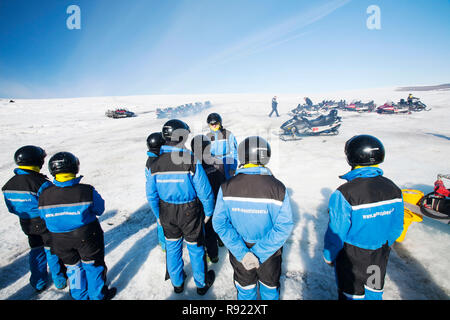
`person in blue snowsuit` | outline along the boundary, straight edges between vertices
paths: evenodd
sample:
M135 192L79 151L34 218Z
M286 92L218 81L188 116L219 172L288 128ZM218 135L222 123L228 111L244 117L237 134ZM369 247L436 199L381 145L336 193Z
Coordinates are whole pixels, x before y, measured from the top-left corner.
M30 145L19 148L15 153L14 158L15 162L18 166L14 171L15 176L10 179L2 188L5 202L7 207L10 212L18 216L22 230L27 235L30 248L29 257L29 265L31 274L30 279L30 283L33 288L38 291L44 290L47 285L48 275L47 264L50 270L52 279L54 284L57 289L62 289L66 287L67 279L65 272L65 268L58 256L52 253L51 233L48 230L44 220L40 217L38 209L38 199L42 191L52 185L45 175L40 173L46 154L42 148Z
M116 294L116 288L108 288L106 284L106 277L107 269L104 259L104 238L103 231L97 218L104 212L105 207L103 199L93 186L79 183L83 176L75 177L79 170L79 159L70 152L58 152L49 159L49 172L55 177L53 186L49 187L42 192L39 198L39 211L41 216L46 222L48 228L52 234L55 253L59 256L66 266L70 293L74 300L109 300Z
M383 176L383 171L377 166L384 161L385 152L383 144L375 137L368 135L359 135L348 140L345 146L345 153L352 170L340 177L348 182L339 187L331 196L329 202L329 224L325 235L323 254L325 262L334 267L337 281L339 299L345 300L350 299L382 300L384 282L391 245L396 241L403 231L404 213L404 208L401 190L390 180Z
M191 139L191 149L197 159L201 161L202 166L206 173L214 194L215 199L217 198L217 194L222 183L226 181L223 166L220 160L211 156L210 150L211 146L211 141L204 135L197 135ZM205 225L205 240L206 244L207 260L213 263L217 263L219 260L219 252L218 247L223 245L213 228L212 223L212 219L210 219Z
M151 134L147 138L147 145L148 149L147 153L148 157L146 164L145 170L146 184L146 195L148 195L150 191L149 190L149 182L151 178L151 172L150 167L152 163L156 160L160 153L160 147L166 143L163 137L161 132L156 132ZM166 246L163 229L158 218L155 213L156 222L157 226L157 232L159 244L162 250L164 251L166 250Z
M220 115L216 113L212 113L208 115L207 120L210 130L211 131L205 135L211 140L211 155L223 161L225 172L225 176L227 180L233 176L238 164L238 160L237 143L236 139L232 132L224 128L223 129L222 119Z
M214 195L206 174L199 160L195 158L193 153L185 148L185 143L190 132L189 125L177 119L171 119L163 125L162 132L166 144L161 147L160 155L150 166L151 173L148 184L147 197L151 208L161 223L166 241L166 262L167 272L166 281L169 276L175 293L183 293L185 280L184 265L182 257L183 240L186 242L192 268L194 281L199 295L204 295L214 282L215 274L213 270L207 271L207 266L205 254L204 226L213 214L214 206Z
M271 156L270 145L262 137L249 137L240 143L238 152L241 165L234 177L222 184L219 190L213 217L213 227L229 251L230 261L234 271L234 280L238 300L257 300L258 288L262 300L278 300L280 296L280 282L282 258L282 248L293 228L292 212L290 204L289 195L285 186L273 176L269 169L265 167Z
M279 114L277 110L278 103L277 98L275 95L272 100L272 110L269 115L270 118L271 116L275 111L277 117L279 117Z

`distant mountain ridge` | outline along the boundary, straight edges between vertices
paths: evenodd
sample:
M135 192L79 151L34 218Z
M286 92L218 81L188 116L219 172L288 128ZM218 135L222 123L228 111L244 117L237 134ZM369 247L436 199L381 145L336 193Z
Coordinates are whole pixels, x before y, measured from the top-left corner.
M401 87L396 89L396 91L423 91L442 90L450 90L450 83L446 83L448 84L435 85L429 86L419 86Z

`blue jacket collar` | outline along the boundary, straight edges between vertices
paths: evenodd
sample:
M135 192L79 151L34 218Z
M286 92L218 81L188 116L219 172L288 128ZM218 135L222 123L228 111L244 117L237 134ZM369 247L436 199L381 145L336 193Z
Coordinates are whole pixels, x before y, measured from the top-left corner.
M60 187L67 187L75 185L80 183L80 181L83 177L84 176L80 176L78 177L64 182L60 182L55 179L53 181L54 185Z
M246 174L251 174L268 175L272 175L272 172L268 168L260 166L257 167L241 168L240 168L236 170L235 175L237 175L241 173Z
M186 147L182 146L176 146L164 145L161 147L160 154L165 153L174 152L185 151L189 152L191 151L184 148Z
M356 169L355 169L349 172L344 175L340 176L340 178L350 181L356 178L360 178L375 177L381 175L383 175L383 170L377 167L364 167Z
M15 174L18 175L31 174L40 175L46 177L46 176L39 172L38 172L31 170L23 169L19 168L15 168L14 171Z
M30 174L31 171L26 170L18 168L16 168L15 170L14 168L14 173L17 175Z

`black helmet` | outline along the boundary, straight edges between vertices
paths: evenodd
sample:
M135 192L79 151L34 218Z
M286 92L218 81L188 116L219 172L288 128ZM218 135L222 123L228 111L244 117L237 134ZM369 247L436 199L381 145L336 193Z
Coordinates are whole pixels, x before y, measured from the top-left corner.
M369 135L357 135L348 140L345 145L345 153L347 157L347 161L350 166L354 167L359 165L362 166L375 165L383 162L385 155L385 150L383 145L380 140L373 136Z
M176 143L184 142L186 141L189 134L191 132L189 126L184 122L180 120L176 119L172 119L172 120L167 121L164 125L162 129L162 135L164 139L168 142L178 142Z
M59 152L54 155L50 158L48 166L50 174L54 176L59 173L70 173L77 174L79 170L80 163L77 157L72 154L73 153L67 152Z
M194 154L198 159L202 161L204 157L206 148L210 148L208 149L210 150L211 142L211 141L207 136L203 135L198 135L191 139L191 149ZM206 155L210 154L210 151L208 151L206 151Z
M147 146L149 151L156 151L158 154L161 147L161 146L165 144L165 141L163 137L161 132L157 132L150 134L147 138Z
M17 165L22 166L20 165L27 166L39 166L40 169L44 162L46 155L45 151L41 147L31 145L27 145L20 148L15 152L14 156L14 160Z
M221 127L222 125L222 120L221 116L217 113L212 113L208 115L207 119L207 123L210 124L216 124L218 123Z
M339 112L335 109L332 109L329 114L334 117L336 117L338 113Z
M265 165L269 162L271 155L271 149L269 144L266 140L261 137L257 136L252 136L247 138L239 144L238 151L238 156L240 164L248 164L248 163L261 165Z

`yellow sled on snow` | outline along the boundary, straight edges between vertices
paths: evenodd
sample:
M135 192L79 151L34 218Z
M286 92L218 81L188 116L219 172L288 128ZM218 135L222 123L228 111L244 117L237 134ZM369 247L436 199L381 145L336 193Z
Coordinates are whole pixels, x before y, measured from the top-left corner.
M424 197L424 193L418 190L408 189L402 189L402 193L404 202L404 220L403 231L399 238L395 241L401 242L405 239L406 233L408 229L412 222L422 222L423 218L419 204L420 200Z

